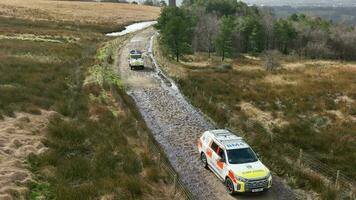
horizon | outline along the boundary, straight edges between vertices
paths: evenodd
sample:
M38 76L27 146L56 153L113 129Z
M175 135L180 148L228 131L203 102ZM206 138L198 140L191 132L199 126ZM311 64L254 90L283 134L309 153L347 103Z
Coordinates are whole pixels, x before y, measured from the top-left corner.
M334 7L341 7L352 6L356 6L356 2L352 0L336 0L331 2L328 0L295 0L292 2L288 0L240 0L250 5L265 6L284 6L301 7L305 6ZM177 5L181 5L182 1L184 0L177 0ZM167 2L168 4L168 0L164 0Z

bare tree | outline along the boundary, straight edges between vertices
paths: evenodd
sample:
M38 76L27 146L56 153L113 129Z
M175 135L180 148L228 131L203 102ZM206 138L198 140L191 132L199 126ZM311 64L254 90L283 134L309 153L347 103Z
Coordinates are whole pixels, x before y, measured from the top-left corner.
M266 34L265 45L265 49L272 49L273 47L274 42L273 39L273 27L274 21L273 10L265 8L263 8L261 9L262 19L262 23Z
M203 14L200 18L196 27L194 36L193 40L194 50L197 51L204 51L209 53L209 59L211 55L212 54L210 53L214 51L214 41L218 32L219 28L219 24L218 17L214 14Z
M305 47L302 48L305 55L312 58L329 58L333 57L333 53L330 48L329 48L327 43L329 38L329 34L325 31L318 29L314 30L308 29L310 30L306 33L302 33L302 37L306 37L308 38L308 42Z
M346 27L337 26L339 27L334 27L331 31L331 42L330 42L332 47L338 55L340 59L348 60L355 59L356 59L356 53L355 55L356 49L356 30L345 26Z
M274 71L282 67L279 61L280 57L280 52L276 50L268 50L270 51L266 51L264 56L265 58L265 67L267 71Z

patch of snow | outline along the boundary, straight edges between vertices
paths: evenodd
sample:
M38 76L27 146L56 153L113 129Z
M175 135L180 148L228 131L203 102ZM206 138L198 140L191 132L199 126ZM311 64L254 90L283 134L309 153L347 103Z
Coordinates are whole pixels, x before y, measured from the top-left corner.
M115 32L106 34L106 36L109 36L114 37L121 36L134 32L144 29L157 23L157 21L148 21L146 22L141 22L132 24L128 26L126 26L124 30L120 32Z

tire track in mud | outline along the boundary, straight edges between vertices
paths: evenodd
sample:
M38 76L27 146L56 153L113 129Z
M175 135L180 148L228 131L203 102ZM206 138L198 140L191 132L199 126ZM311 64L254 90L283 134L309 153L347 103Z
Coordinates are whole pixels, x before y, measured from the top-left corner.
M241 195L234 197L227 194L223 185L215 175L201 166L197 149L196 142L198 138L203 132L214 127L202 114L189 103L185 99L179 92L174 84L166 84L167 80L162 79L162 75L160 76L160 70L154 67L155 59L152 57L154 63L146 63L146 69L141 71L131 71L128 65L128 52L133 49L147 50L150 55L152 44L151 36L152 38L156 32L150 28L136 34L120 51L117 63L120 75L124 82L129 87L128 92L134 99L138 108L156 140L160 143L172 165L179 174L183 182L197 199L293 199L283 195L283 198L279 198L273 190L264 194L252 195Z

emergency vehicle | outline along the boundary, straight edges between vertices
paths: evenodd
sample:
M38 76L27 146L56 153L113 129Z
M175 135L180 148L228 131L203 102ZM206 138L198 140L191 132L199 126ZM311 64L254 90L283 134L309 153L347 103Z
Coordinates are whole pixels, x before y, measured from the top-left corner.
M138 50L131 50L129 56L129 66L131 70L138 68L143 69L144 69L144 61L142 52Z
M242 138L237 136L229 131L220 129L222 130L212 130L204 132L202 136L198 140L198 148L200 155L201 162L203 167L211 169L219 179L223 181L229 194L249 192L258 192L267 191L272 185L272 177L270 171L258 158L255 153L247 143Z

